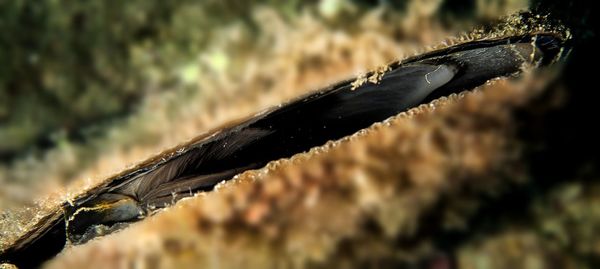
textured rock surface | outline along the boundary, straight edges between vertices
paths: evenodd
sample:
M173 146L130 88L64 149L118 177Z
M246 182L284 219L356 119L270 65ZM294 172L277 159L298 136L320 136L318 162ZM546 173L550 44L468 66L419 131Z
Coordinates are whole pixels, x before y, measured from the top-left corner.
M589 128L589 117L595 115L596 100L590 91L579 83L594 75L586 68L594 42L585 42L587 50L574 50L572 62L565 69L567 84L556 83L546 74L514 83L500 82L460 98L456 97L414 110L349 138L292 158L276 162L261 170L248 172L223 185L216 191L188 199L124 231L67 250L46 265L52 268L218 268L336 268L401 267L446 268L456 266L463 268L598 268L600 264L599 212L598 132ZM105 150L92 167L81 167L69 146L58 154L48 154L41 166L23 165L6 174L5 178L26 178L57 182L77 180L69 189L57 183L50 184L52 195L35 205L24 197L31 189L3 184L0 195L0 243L6 245L36 216L127 166L225 121L280 102L305 91L390 61L411 50L410 44L395 39L399 32L402 40L416 40L421 44L432 44L446 34L437 22L431 23L440 3L412 1L409 7L411 18L374 10L356 22L357 32L334 31L324 23L307 16L288 23L267 9L260 12L259 28L271 29L248 55L235 52L248 49L235 41L239 30L232 26L217 45L239 70L232 68L222 75L213 65L198 76L207 96L176 99L169 95L147 101L147 112L107 139L100 148L113 146L119 150ZM29 206L24 214L3 209L14 202ZM84 170L67 177L60 170L70 165ZM540 82L554 86L543 91ZM506 12L499 11L489 15L495 17ZM206 98L208 105L197 105ZM244 91L247 87L263 91ZM161 139L139 139L156 136ZM578 16L583 23L587 16Z
M477 213L510 190L526 184L530 179L524 165L521 143L517 137L515 112L528 104L539 91L534 78L515 84L503 80L492 83L475 92L440 100L429 106L422 106L342 140L334 142L286 160L275 161L262 170L247 172L219 186L216 191L183 200L172 207L122 232L65 251L48 265L53 268L85 266L99 268L125 268L133 265L152 268L246 268L315 267L320 268L398 266L450 266L456 262L454 251L465 241L451 236L459 233L477 234L470 223L478 217ZM471 260L457 259L466 266ZM484 245L505 244L500 237L499 242ZM517 237L526 241L528 237Z

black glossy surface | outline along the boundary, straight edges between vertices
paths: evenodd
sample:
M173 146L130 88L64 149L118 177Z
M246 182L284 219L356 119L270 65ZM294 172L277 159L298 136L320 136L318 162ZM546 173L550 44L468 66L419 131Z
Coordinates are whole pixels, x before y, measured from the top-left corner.
M161 163L141 168L114 180L83 197L76 199L75 206L65 204L65 212L73 212L78 208L94 201L99 194L111 192L134 198L143 206L162 207L173 201L172 193L177 193L179 199L194 192L211 190L219 181L228 179L245 170L259 168L270 161L291 156L332 140L336 140L411 108L439 97L463 91L482 84L492 78L509 75L519 71L524 58L523 53L510 47L516 44L531 44L532 36L520 36L497 41L474 42L423 55L394 65L377 84L367 82L353 91L351 81L345 81L280 107L225 130L216 135L187 148L181 153ZM61 219L44 226L45 231L37 235L28 234L19 242L25 242L18 247L10 249L1 255L0 261L10 261L24 268L35 266L59 252L65 244L65 222ZM540 55L555 57L555 49L560 47L561 41L550 35L544 35L538 45ZM86 223L90 220L73 218L75 222Z

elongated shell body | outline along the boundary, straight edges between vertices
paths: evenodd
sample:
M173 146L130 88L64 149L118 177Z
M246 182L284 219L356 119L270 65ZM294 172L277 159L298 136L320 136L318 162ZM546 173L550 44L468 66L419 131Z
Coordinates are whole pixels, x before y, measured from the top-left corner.
M523 65L544 65L555 59L560 52L563 44L561 37L551 33L534 33L489 40L469 42L408 59L358 78L341 82L289 103L257 115L239 123L219 130L181 148L174 150L118 175L74 200L64 204L61 212L57 211L42 220L41 224L4 252L1 259L25 266L34 265L52 256L62 249L67 239L74 243L82 243L98 235L113 231L112 227L143 218L157 208L165 207L179 199L201 191L211 190L218 182L229 179L245 170L259 168L271 161L291 156L332 140L336 140L411 108L443 96L473 88L491 79L520 73ZM37 259L29 259L35 253Z

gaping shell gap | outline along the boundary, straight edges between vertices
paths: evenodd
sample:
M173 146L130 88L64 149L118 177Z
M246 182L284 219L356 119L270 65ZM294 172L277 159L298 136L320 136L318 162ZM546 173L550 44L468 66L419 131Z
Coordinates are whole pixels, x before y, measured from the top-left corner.
M274 160L285 158L323 144L330 140L337 140L397 114L440 97L474 88L493 78L510 76L520 73L524 65L537 67L547 65L560 58L566 38L553 32L539 32L499 38L472 41L427 53L394 63L383 69L355 79L343 81L278 107L259 114L232 126L225 127L212 134L162 156L158 156L135 168L120 174L71 201L64 203L62 207L43 218L35 227L2 253L0 260L15 264L23 268L35 267L60 252L67 241L77 245L95 237L121 228L173 203L177 200L201 191L209 191L218 183L246 170L259 168Z

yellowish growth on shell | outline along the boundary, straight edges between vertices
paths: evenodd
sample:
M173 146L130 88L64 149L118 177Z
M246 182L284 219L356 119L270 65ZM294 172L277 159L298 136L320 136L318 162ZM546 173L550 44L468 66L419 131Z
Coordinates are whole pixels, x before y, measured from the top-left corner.
M369 82L374 84L378 84L381 80L383 76L386 72L390 70L390 67L386 65L387 66L382 66L380 67L375 71L373 73L368 79Z
M436 45L417 51L410 55L405 59L413 57L424 53L442 49L474 41L491 40L495 40L509 37L522 35L544 33L553 34L565 40L572 38L570 31L563 25L557 24L550 21L547 15L535 15L527 13L517 13L502 18L492 27L483 27L477 28L469 32L463 32L454 37L448 37L443 41Z
M520 13L504 17L490 29L482 28L476 29L469 33L468 35L470 39L476 40L497 39L511 36L540 33L552 33L566 40L571 38L570 31L564 26L559 24L553 23L549 20L548 15L542 15L536 14L536 15L525 13Z
M351 84L351 90L354 90L368 82L374 84L379 84L383 77L387 71L391 70L391 69L389 65L385 65L379 67L368 76L368 78L366 74L363 74L357 77Z
M571 38L570 32L566 27L550 22L547 15L534 15L526 13L518 13L501 18L492 28L477 28L470 32L463 32L454 37L448 37L443 41L436 45L416 48L414 52L401 59L399 62L421 54L454 46L474 41L489 40L493 40L522 35L541 33L548 33L556 35L562 39L567 40ZM369 73L359 75L351 84L351 90L354 90L368 82L375 84L379 83L386 72L390 70L390 65L385 65ZM523 69L528 69L524 65ZM535 55L530 56L533 59Z
M366 75L367 74L360 74L351 84L351 90L354 90L366 83L368 81Z

